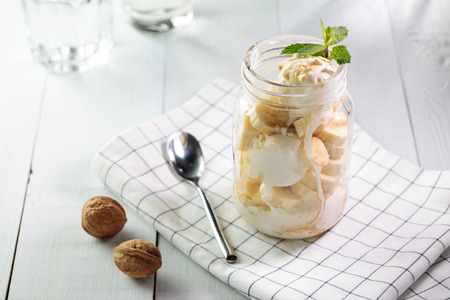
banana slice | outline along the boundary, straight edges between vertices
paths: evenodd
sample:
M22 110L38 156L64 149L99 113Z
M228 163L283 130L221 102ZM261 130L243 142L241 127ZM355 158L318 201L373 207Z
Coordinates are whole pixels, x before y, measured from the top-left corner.
M265 206L269 209L268 205L263 201L261 200L260 187L262 182L262 178L252 178L248 176L246 171L241 167L242 172L238 183L235 187L235 192L237 196L238 194L238 199L246 206Z
M269 204L272 207L280 210L280 213L283 213L291 215L296 215L301 214L302 218L306 218L305 222L316 217L320 209L320 202L317 196L317 193L306 187L306 193L302 193L302 195L298 195L292 187L273 187L271 192L272 198Z
M314 128L314 133L320 132L332 119L334 115L334 111L333 108L329 108L320 113L320 117L316 120L317 124L317 128ZM311 116L304 116L299 118L292 122L299 138L301 139L305 136L307 128L307 127L311 122Z
M302 139L305 135L307 126L307 122L306 117L303 117L293 122L294 127L299 138Z
M263 133L270 134L276 133L280 130L274 126L271 126L274 124L267 124L259 115L256 110L256 106L252 106L248 111L247 113L249 117L249 120L252 126L257 130Z
M339 177L335 176L332 176L324 174L320 174L320 183L322 187L324 194L331 194L339 181ZM312 189L316 192L318 188L317 184L317 180L315 172L313 170L309 170L301 181L303 184Z
M317 192L307 186L300 181L290 186L291 190L301 198L303 202L308 203L314 205L316 205L319 200Z
M285 210L289 210L298 205L302 202L301 198L296 194L288 187L272 187L271 193L271 197L270 201L268 201L269 206L279 209Z
M315 133L315 136L323 141L327 145L333 145L340 146L344 145L347 137L348 128L347 125L347 119L344 113L339 112L334 115L332 120L324 127L320 130Z
M270 207L264 202L259 198L252 198L245 194L236 194L238 195L238 199L243 205L247 207L254 206L261 208L266 211L270 211Z
M246 187L245 194L251 197L252 198L261 198L260 187L262 183L262 178L258 177L259 178L255 178L247 177L246 183Z
M342 101L340 101L333 106L333 111L336 113L340 111L342 107L342 104L345 100L346 102L346 97L344 94L344 97L340 100Z
M339 146L332 144L326 143L325 146L329 154L330 159L339 159L344 156L345 151L346 147L346 143L342 144L344 145Z
M289 119L288 111L277 110L267 105L259 103L251 106L247 113L250 119L250 122L254 128L263 133L271 134L279 132L281 127L287 127L286 125Z
M313 163L319 166L324 166L328 164L329 160L329 156L326 148L323 142L319 139L315 137L312 137L311 143L312 151L312 159Z
M335 126L347 126L348 121L347 117L344 113L340 112L336 112L333 117L332 121Z
M244 120L242 123L242 129L240 129L239 133L239 137L240 137L237 141L236 148L237 146L237 150L246 151L254 138L258 138L260 134L260 132L253 127L248 116L244 116Z
M321 173L326 175L333 176L341 176L343 173L345 169L346 164L346 160L345 156L341 156L340 158L336 159L330 159L328 164L322 168L322 169Z
M313 136L311 140L311 145L312 163L318 166L325 166L328 164L329 158L328 152L323 142L319 139ZM298 154L300 156L302 164L308 168L312 170L313 168L311 164L311 161L307 158L306 153L306 144L303 139L301 146L299 147Z
M290 215L296 215L300 213L305 215L312 219L316 216L320 208L320 203L315 195L310 196L310 198L302 197L297 194L289 187L273 187L271 190L271 198L268 202L269 206L273 208L278 210L278 213Z
M259 193L261 182L262 184L262 178L253 178L249 176L249 168L247 156L246 152L242 152L241 157L239 171L240 169L238 182L234 186L235 195L237 195L237 198L246 206L267 206L267 204L262 201L260 191Z

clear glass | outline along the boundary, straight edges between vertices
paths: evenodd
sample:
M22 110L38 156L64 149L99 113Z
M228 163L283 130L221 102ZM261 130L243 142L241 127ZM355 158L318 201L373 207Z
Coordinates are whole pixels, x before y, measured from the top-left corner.
M29 43L34 58L52 71L57 73L72 72L82 72L107 62L113 44L112 39L112 0L22 0L25 19L29 30Z
M169 30L187 25L192 21L193 17L192 0L124 0L124 10L131 24L141 30L153 32L165 32Z
M349 181L349 168L353 122L353 109L352 100L346 90L346 65L338 66L336 72L322 83L299 86L288 86L275 83L278 73L278 67L291 55L280 55L281 50L288 44L307 42L321 43L316 38L300 35L284 35L272 37L257 43L249 49L242 65L242 87L234 109L233 120L233 196L235 207L242 217L259 231L272 236L291 239L300 239L317 235L329 229L339 220L342 215L347 197Z

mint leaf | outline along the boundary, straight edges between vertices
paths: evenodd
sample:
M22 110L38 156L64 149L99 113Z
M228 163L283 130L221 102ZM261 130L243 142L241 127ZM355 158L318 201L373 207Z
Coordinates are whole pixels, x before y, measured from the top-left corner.
M328 27L327 30L327 32L329 28L329 38L327 42L324 43L327 45L331 45L336 44L340 42L346 38L348 34L348 30L346 27L342 26L334 27Z
M322 55L318 55L326 49L326 46L318 44L308 43L303 43L305 44L300 44L300 46L297 52L297 54L299 58L305 56L311 55L316 56L320 56Z
M292 44L286 47L282 50L281 54L292 54L297 53L298 57L308 56L309 55L320 56L324 56L324 51L326 47L326 46L318 44L309 43L297 44Z
M329 57L331 59L335 59L336 61L339 65L352 62L351 61L351 56L348 51L346 46L340 45L333 47Z
M288 46L287 46L282 50L281 54L293 54L298 52L301 47L301 44L297 43L296 44L292 44Z

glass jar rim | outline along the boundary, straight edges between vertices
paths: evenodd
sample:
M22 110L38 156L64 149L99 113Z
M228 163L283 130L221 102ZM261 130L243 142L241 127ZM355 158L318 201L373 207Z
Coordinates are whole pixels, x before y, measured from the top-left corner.
M316 37L307 35L299 34L285 34L283 35L278 35L269 37L259 41L253 44L247 51L247 53L244 59L244 64L248 71L252 73L256 78L269 84L273 84L280 87L287 88L299 88L299 86L295 86L279 84L267 79L262 76L258 75L252 68L249 61L250 53L255 49L261 45L268 43L273 40L282 40L288 38L295 38L307 40L313 40L318 43L322 43L322 41ZM334 80L338 75L346 69L346 64L341 64L343 65L339 65L334 73L322 83L314 84L305 84L300 87L318 87L327 83ZM279 55L288 58L293 54L281 54L281 50L286 46L281 47L279 47L280 51Z
M242 71L243 79L252 85L263 93L278 97L294 97L307 99L311 94L311 90L314 93L324 93L327 87L332 87L337 86L342 79L345 79L346 73L346 65L337 65L336 71L329 77L322 82L315 84L307 84L299 86L286 85L277 83L257 73L254 68L256 64L260 62L261 57L265 60L276 57L288 59L292 54L281 54L281 50L290 43L283 43L283 41L291 40L300 43L303 41L318 43L322 43L322 41L316 37L299 34L285 34L281 35L272 36L257 42L250 47L246 53L242 66ZM284 107L292 107L297 105L291 105L279 104L259 99L264 102L268 102L267 104ZM276 90L283 90L283 93L277 93ZM345 91L345 81L343 88Z

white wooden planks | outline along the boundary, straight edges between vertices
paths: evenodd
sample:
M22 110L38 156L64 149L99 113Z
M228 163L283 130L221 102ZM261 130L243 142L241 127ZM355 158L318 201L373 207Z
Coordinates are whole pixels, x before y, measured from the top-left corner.
M10 274L12 267L15 248L30 169L32 155L40 108L42 100L43 87L45 83L45 73L38 67L31 64L31 58L27 48L25 28L22 23L20 1L8 1L0 11L0 28L7 28L14 27L14 33L5 30L5 34L1 33L0 46L1 65L0 70L0 88L1 92L0 103L0 236L2 243L0 250L0 297L5 298L7 291Z
M7 86L2 87L3 93L7 91L5 97L0 102L4 109L0 110L0 181L0 236L3 242L0 250L0 295L4 296L6 292L14 255L15 246L18 233L21 214L26 192L36 131L42 94L42 88L46 75L38 70L33 70L19 80L25 85L29 81L31 82L26 90L19 91ZM11 61L20 65L19 61ZM0 76L3 77L2 71L0 69ZM23 67L17 69L24 71Z
M445 0L429 1L413 0L415 1L388 1L397 50L397 54L400 64L404 83L406 100L409 108L415 140L421 166L434 169L450 169L450 157L449 153L450 145L450 21L450 2Z
M116 47L108 65L82 74L48 75L32 167L33 171L28 188L17 252L9 295L11 299L57 299L78 298L83 299L119 297L150 298L153 292L153 278L137 281L121 273L113 263L113 248L121 242L133 238L141 238L156 242L156 232L136 215L128 210L128 221L123 231L115 237L103 241L90 237L81 229L81 209L85 201L92 196L110 194L90 172L90 163L93 156L108 139L125 129L160 114L162 107L162 37L149 38L136 32L123 21L120 9L116 9L117 13Z

